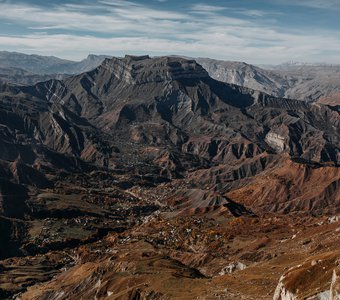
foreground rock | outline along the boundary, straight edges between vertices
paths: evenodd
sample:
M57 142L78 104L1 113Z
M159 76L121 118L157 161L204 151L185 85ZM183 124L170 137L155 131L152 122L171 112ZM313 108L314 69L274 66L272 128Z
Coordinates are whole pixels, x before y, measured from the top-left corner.
M340 281L338 274L340 270L340 253L338 250L337 252L327 253L317 256L312 257L306 262L290 269L290 270L281 277L273 298L273 300L280 300L309 299L327 299L332 300L340 298L340 291L339 287Z

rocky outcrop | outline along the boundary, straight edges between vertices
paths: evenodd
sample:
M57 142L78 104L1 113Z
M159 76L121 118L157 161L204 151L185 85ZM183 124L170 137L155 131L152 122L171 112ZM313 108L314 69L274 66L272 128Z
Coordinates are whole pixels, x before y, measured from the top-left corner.
M336 275L339 269L339 251L335 251L334 253L329 253L319 257L314 257L306 262L290 269L281 277L274 293L273 300L288 300L307 299L312 300L321 299L330 300L339 299L339 277Z
M329 294L329 300L335 300L340 299L340 278L337 273L335 269L333 272L331 284Z
M286 147L285 144L285 137L273 132L270 132L266 135L265 140L269 146L270 146L279 152L280 152L284 151Z
M220 276L227 275L225 274L230 274L236 271L241 270L241 271L245 269L246 269L247 266L244 263L240 262L234 262L224 267L219 273Z
M286 277L282 276L279 281L274 293L273 300L297 300L296 296L291 292L287 290L286 289L283 283L283 281L285 278Z
M112 58L114 59L106 59L101 66L102 67L107 69L118 79L123 80L129 84L142 84L154 82L170 81L182 79L200 79L209 77L208 73L198 64L193 60L188 60L172 57L165 57L158 59L152 59L148 56L125 56L125 59Z

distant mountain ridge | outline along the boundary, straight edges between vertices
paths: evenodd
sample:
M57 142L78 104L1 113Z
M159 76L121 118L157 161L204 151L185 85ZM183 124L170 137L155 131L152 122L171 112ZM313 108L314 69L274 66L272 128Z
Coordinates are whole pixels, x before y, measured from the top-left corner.
M275 66L260 67L242 62L216 60L208 58L190 58L194 59L206 69L210 76L215 79L220 81L245 87L263 92L275 97L294 99L310 102L318 102L324 104L339 105L340 85L340 65L293 63L286 63ZM103 62L105 58L112 58L108 55L95 55L91 54L86 58L80 61L74 61L62 59L52 56L29 55L21 53L2 51L0 54L0 81L20 85L30 85L50 79L62 79L71 75L75 75L90 71L97 67Z
M283 64L276 66L271 66L266 69L241 62L225 61L206 58L196 58L197 62L201 64L208 72L210 76L217 80L250 88L265 92L273 96L301 100L309 102L315 102L320 100L320 103L336 105L340 104L339 98L340 88L340 65L335 65L317 64L313 65L309 64Z
M67 60L52 56L29 55L21 53L4 51L0 51L0 67L5 68L16 68L20 69L36 74L40 75L63 74L77 74L88 71L97 67L104 59L110 56L104 55L95 55L91 54L86 58L80 61L75 61Z
M259 65L259 67L266 69L284 69L304 66L304 67L308 66L317 67L328 67L335 66L339 67L340 65L340 64L335 64L322 62L314 63L298 61L290 61L275 65Z
M287 83L285 80L273 72L255 66L244 62L215 60L208 58L196 58L196 61L206 69L212 78L220 81L250 88L256 90L258 90L277 97L284 97L284 89L288 88Z
M23 69L10 67L0 67L0 81L12 84L19 85L33 85L39 82L48 81L46 80L53 79L58 79L60 80L67 77L69 75L63 74L37 74L27 71Z

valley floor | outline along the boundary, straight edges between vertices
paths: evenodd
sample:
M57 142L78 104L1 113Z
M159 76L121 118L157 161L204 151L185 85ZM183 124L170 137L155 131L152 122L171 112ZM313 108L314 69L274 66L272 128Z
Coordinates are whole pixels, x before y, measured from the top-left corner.
M42 193L37 197L43 200L40 209L45 205L49 205L50 216L26 223L26 255L0 260L0 291L3 299L96 299L273 299L275 291L283 274L287 273L284 284L300 300L330 290L333 272L339 272L340 244L340 223L337 217L313 217L301 214L289 215L268 214L262 216L248 215L235 218L229 211L216 207L207 211L184 215L171 210L164 201L168 192L173 189L173 185L164 183L155 188L105 189L83 189L75 186L62 195L56 190ZM97 205L88 206L85 194L90 192ZM70 212L70 201L79 216L75 217ZM53 207L55 198L59 196L58 207ZM92 215L82 217L79 210ZM58 210L64 212L63 217L58 217ZM67 201L68 206L62 207L63 201Z

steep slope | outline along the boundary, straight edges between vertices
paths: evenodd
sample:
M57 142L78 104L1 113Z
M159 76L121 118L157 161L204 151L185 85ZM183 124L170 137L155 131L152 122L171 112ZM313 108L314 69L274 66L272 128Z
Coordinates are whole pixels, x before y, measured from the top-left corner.
M156 123L163 126L164 135L176 129L176 146L182 151L192 153L198 151L199 155L222 161L223 157L218 147L226 148L228 142L232 146L234 138L238 143L252 144L252 150L246 148L240 151L249 151L248 155L253 156L270 148L278 153L287 152L294 157L319 162L331 161L338 163L339 138L337 130L339 126L339 113L329 108L276 98L247 89L236 86L223 84L210 78L205 70L195 62L176 58L169 58L127 57L123 59L107 60L94 71L65 80L65 85L69 95L58 95L69 109L93 122L99 127L109 132L118 132L122 125L134 128L134 134L142 135L137 124L143 127L143 133L150 142L158 137L147 137L148 130L144 130L148 123ZM208 148L195 149L197 142L205 144L208 139L214 140L215 146L211 145L210 154L201 152L209 152Z
M50 102L46 95L45 99L37 98L32 87L12 88L15 95L7 93L1 94L1 105L0 109L1 119L1 142L5 150L0 154L3 160L13 161L19 159L34 165L34 156L35 148L41 148L61 154L65 154L79 157L86 156L89 148L93 147L98 131L85 120L78 117L61 105ZM47 82L48 85L53 82Z
M212 78L220 81L245 87L264 92L270 95L278 97L285 97L285 92L289 87L289 83L278 74L253 65L242 62L217 60L206 58L196 58L196 61L204 67ZM300 99L295 97L294 97L291 99Z
M225 194L236 201L254 209L255 211L262 207L261 210L266 211L278 211L282 213L288 213L295 209L308 212L312 211L322 214L326 212L336 214L340 212L340 192L339 188L340 180L340 169L337 167L328 167L314 166L301 164L285 159L280 163L253 178L251 182L240 188Z
M338 261L340 252L336 251L312 257L308 259L305 263L290 269L281 277L272 300L298 299L319 299L321 298L333 300L339 299L340 295L339 282L339 278L337 274L339 273L339 265Z
M278 65L273 71L282 77L291 82L290 87L285 93L285 97L304 100L311 102L321 100L320 103L323 103L335 105L340 105L338 99L338 95L340 91L339 81L340 79L340 65L332 65L318 64L314 65L302 64L288 64L286 65ZM326 103L325 98L330 100ZM330 101L333 100L333 103Z
M320 103L336 105L340 104L338 95L340 91L339 79L340 67L335 65L292 65L266 66L262 68L240 62L215 60L207 58L196 58L197 62L201 64L208 71L209 75L217 80L242 86L265 92L276 97L286 97L284 98L303 100L309 102L314 102L320 99Z

